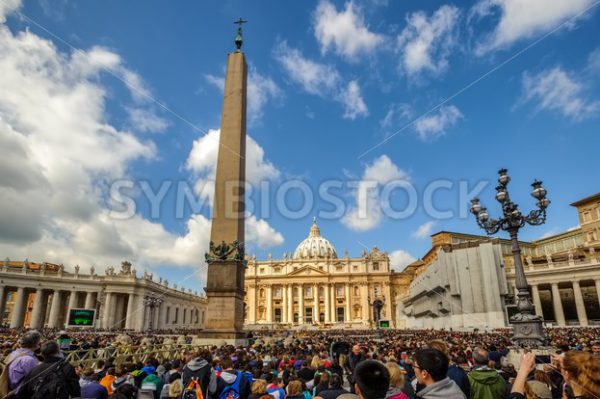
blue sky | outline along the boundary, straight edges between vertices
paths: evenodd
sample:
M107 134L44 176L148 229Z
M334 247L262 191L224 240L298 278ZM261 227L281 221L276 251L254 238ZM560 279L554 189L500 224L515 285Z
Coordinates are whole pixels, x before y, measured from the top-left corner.
M250 194L254 208L247 227L248 251L263 260L271 251L276 258L293 250L307 234L313 215L318 217L321 230L341 254L356 256L375 245L391 254L396 269L429 250L431 233L442 230L481 234L472 217L459 217L468 204L459 194L460 183L472 189L480 181L490 181L480 196L494 214L499 213L493 197L497 169L507 167L512 175L511 194L525 211L535 205L529 194L534 177L543 180L552 201L546 226L523 229L522 239L534 239L578 226L576 211L568 204L598 191L596 161L600 112L600 38L599 3L589 0L507 0L468 2L321 1L309 2L275 1L250 4L242 1L170 2L98 2L0 0L0 136L9 155L1 161L0 200L5 211L0 218L0 249L4 256L100 268L129 258L137 267L199 289L210 226L211 176L214 172L226 54L233 50L234 18L245 17L243 48L249 65L248 174L254 192L264 183L273 189L266 195ZM369 181L377 188L370 199L381 200L381 190L392 181L409 182L417 194L416 210L402 220L388 217L379 205L365 205L357 193ZM121 220L109 211L118 208L111 193L115 181L131 182L136 214ZM315 194L315 202L298 218L289 218L277 205L277 190L291 186L286 204L295 210L302 205L298 184L305 184ZM325 181L341 185L333 191L344 203L344 212L333 218L322 217L333 205L318 195L318 186ZM177 214L177 185L189 187L206 205ZM453 187L436 190L432 201L437 209L452 211L452 217L441 219L426 211L426 190L441 181ZM171 182L155 215L142 185L156 190ZM396 190L391 205L399 210L409 203L407 192ZM355 211L364 204L368 216L360 220Z

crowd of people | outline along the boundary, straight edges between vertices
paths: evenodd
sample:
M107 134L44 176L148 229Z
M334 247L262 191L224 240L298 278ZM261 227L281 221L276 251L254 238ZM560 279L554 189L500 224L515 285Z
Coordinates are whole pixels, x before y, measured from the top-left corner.
M464 332L441 330L391 330L378 334L366 331L258 332L249 335L249 345L243 346L191 347L167 358L161 353L145 357L143 363L131 356L98 360L91 364L73 364L65 361L65 353L92 348L118 347L123 331L108 331L0 330L4 369L0 377L0 398L45 399L64 398L109 399L200 399L483 399L600 398L600 328L548 329L549 350L533 352L513 347L509 341L510 329L485 332ZM142 345L149 340L154 343L169 342L180 332L164 331L159 336L128 332L130 346ZM191 333L179 341L192 343Z

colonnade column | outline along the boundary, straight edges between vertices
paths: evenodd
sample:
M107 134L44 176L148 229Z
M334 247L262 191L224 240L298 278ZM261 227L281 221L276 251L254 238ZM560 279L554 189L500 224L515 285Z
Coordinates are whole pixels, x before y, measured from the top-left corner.
M560 295L560 291L557 283L551 283L552 291L552 295L553 305L555 316L556 321L559 326L564 326L566 325L564 313Z
M350 284L346 282L345 287L345 296L346 302L345 321L350 323L352 319L351 314L351 299Z
M588 326L588 320L586 312L585 307L584 301L580 286L579 281L573 281L572 283L574 292L574 296L576 307L577 314L580 326Z
M2 325L4 321L4 317L6 301L6 291L5 286L0 286L0 325ZM599 291L599 295L600 297L600 293Z
M293 304L294 300L293 297L293 285L289 284L287 288L288 294L288 304L287 302L288 310L288 323L293 323L294 321Z
M543 316L543 313L541 301L539 294L539 291L538 284L532 284L531 287L533 302L535 309L535 311L536 315Z
M266 310L267 314L266 315L266 319L267 323L272 323L273 317L273 303L272 286L268 284L267 289Z
M39 288L36 291L33 305L31 322L30 323L30 328L37 329L42 328L44 320L45 312L45 307L43 301L44 297L45 297L43 289Z
M317 284L313 284L313 323L319 323L320 319L319 302L319 297L318 290L319 288Z
M18 287L16 294L16 300L14 304L11 317L10 328L17 328L23 326L24 317L25 293L25 287Z
M137 295L130 293L128 297L127 310L126 309L125 324L125 329L133 329L134 327L135 313L139 310L137 309L136 308L136 301ZM86 301L87 303L87 299L86 297Z
M89 290L86 294L85 302L84 307L87 309L95 309L95 302L94 297L95 293L90 291Z
M102 326L104 329L108 329L112 328L113 314L113 304L114 294L107 291L105 295L104 312Z
M597 293L598 301L600 304L600 279L596 280L595 281L596 291Z
M331 313L330 313L332 304L331 306L330 288L329 284L326 284L324 289L325 293L325 323L331 323Z
M60 313L61 291L55 290L52 295L51 309L49 314L48 327L50 328L54 328L58 327L58 321Z
M332 320L333 322L337 322L337 295L335 286L334 282L330 287L331 294L332 300Z
M70 293L68 307L67 311L71 310L69 309L77 308L77 291L71 291Z
M299 302L298 323L300 324L304 324L304 292L303 285L299 283Z

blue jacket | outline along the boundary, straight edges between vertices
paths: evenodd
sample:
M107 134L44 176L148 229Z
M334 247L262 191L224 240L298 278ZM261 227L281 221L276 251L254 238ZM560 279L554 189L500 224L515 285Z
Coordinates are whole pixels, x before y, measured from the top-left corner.
M85 379L80 380L81 392L81 399L108 399L108 394L107 389L96 381Z
M470 382L467 373L461 368L455 364L451 364L448 369L447 376L456 383L468 399L470 396Z

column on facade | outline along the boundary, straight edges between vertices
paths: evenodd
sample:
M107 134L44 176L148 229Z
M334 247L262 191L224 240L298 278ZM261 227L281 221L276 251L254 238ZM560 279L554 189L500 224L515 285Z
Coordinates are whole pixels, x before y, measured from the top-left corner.
M55 290L52 295L52 299L51 306L48 323L48 328L54 328L58 327L59 320L60 314L60 305L62 293L58 290Z
M43 327L43 321L45 314L45 307L43 301L45 297L43 289L39 288L36 291L33 305L32 314L30 325L30 328L38 329Z
M543 316L543 311L541 303L541 301L539 293L539 289L538 284L532 284L531 287L533 302L535 309L535 311L536 315Z
M318 291L319 287L316 283L313 286L313 323L317 323L320 321L319 314L320 316L319 307L319 295Z
M102 321L102 327L105 329L109 329L113 327L114 301L114 293L107 292L105 295L104 313Z
M6 287L4 286L0 286L0 325L2 325L4 321L4 317L6 301ZM600 293L599 291L599 295L600 297Z
M337 322L337 298L336 287L335 283L330 284L330 289L332 301L332 321Z
M160 303L155 304L154 312L153 317L154 317L153 322L153 329L159 329L161 328L160 317L162 313L162 306L163 302L158 302ZM191 320L191 315L189 309L188 311L188 319L186 320L186 324L189 324Z
M23 325L24 317L24 311L26 295L25 288L23 287L17 287L16 298L13 308L11 317L10 328L18 328Z
M299 303L298 322L300 324L304 324L304 289L302 284L299 284L298 288L299 290Z
M287 323L288 315L288 307L287 303L288 299L287 290L287 286L282 284L281 288L281 292L280 290L282 296L281 301L281 322L283 323Z
M560 326L564 326L566 325L564 313L560 295L560 291L557 283L551 283L552 291L552 298L555 317L556 322Z
M248 324L255 324L256 320L255 315L255 310L257 306L255 298L255 294L256 290L255 286L251 285L248 286L248 291L247 295L248 297L248 301L246 309L247 315L247 320Z
M266 289L267 289L266 306L266 322L268 323L272 323L273 317L273 294L272 285L268 285Z
M289 323L293 323L294 321L293 302L294 304L293 293L293 288L294 288L292 284L291 284L287 286L288 296L288 304L287 302L288 310L288 318L287 322Z
M325 323L331 323L331 309L332 305L331 302L330 289L330 285L327 283L324 287L325 294L325 298L324 302L325 306Z
M585 305L579 281L573 281L572 283L577 314L580 326L588 326L588 320L585 308Z
M137 310L135 306L136 306L136 296L134 293L130 293L128 296L127 308L125 318L125 328L128 329L133 329L134 327L134 322L135 318L134 315ZM87 303L87 298L86 301Z
M352 318L351 313L351 290L350 283L346 283L345 286L345 296L346 302L345 321L347 322L351 322Z
M368 283L364 283L362 284L361 285L361 296L362 306L361 304L362 310L362 318L364 322L369 323L370 319L369 302L368 297L369 299L369 288Z
M85 302L84 307L87 309L94 309L96 308L95 303L96 302L94 297L95 293L91 291L88 291L86 294Z
M384 289L385 301L385 307L386 313L385 318L391 322L394 318L392 314L392 303L393 299L391 293L391 288L390 283L391 282L387 281L383 284Z

